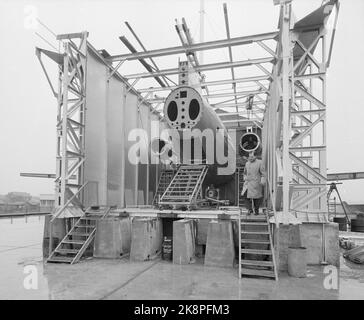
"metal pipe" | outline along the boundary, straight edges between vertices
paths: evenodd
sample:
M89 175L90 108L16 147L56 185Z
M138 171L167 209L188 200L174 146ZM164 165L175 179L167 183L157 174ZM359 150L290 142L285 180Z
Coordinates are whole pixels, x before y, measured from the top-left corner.
M137 52L137 51L131 43L127 40L125 36L118 37L131 52ZM153 71L153 70L149 64L143 59L139 59L140 63L144 66L146 70L152 73ZM161 86L162 87L166 87L165 83L157 76L154 76L154 78Z
M279 32L269 32L271 33L257 34L257 35L238 37L229 39L225 39L207 42L194 44L189 46L180 46L162 49L153 50L145 52L141 52L111 56L105 60L115 62L113 61L128 60L136 60L162 56L192 52L196 52L196 51L216 49L228 46L232 46L250 44L256 41L261 41L265 40L274 39L279 35Z
M125 21L125 25L127 26L129 30L135 38L141 47L144 51L145 52L147 52L147 49L146 49L141 41L134 31L130 25L127 21ZM155 68L156 71L160 71L158 67L153 59L154 58L149 58L151 62ZM166 85L167 87L168 85L166 78L170 81L175 84L177 84L173 82L173 81L166 77L164 78L163 78Z

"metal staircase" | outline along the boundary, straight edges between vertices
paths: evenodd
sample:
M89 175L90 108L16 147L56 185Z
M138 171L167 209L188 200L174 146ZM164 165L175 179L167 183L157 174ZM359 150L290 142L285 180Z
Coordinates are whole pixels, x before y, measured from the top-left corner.
M163 194L158 204L160 207L167 206L172 206L174 209L182 207L187 207L188 211L189 210L196 207L199 201L203 201L202 198L202 185L208 170L208 166L199 164L199 165L192 164L194 165L180 165L178 169L171 182Z
M153 201L153 205L157 205L160 199L160 198L164 193L171 182L176 172L176 170L170 169L164 169L163 171L162 169L160 176L156 193L155 194Z
M57 263L66 263L73 264L78 262L94 239L96 231L96 221L103 219L108 215L112 207L102 206L95 206L87 209L83 215L76 222L71 229L62 240L48 258L46 262Z
M264 212L264 215L255 216L251 215L241 215L239 221L239 239L240 243L239 252L239 279L243 276L260 277L264 277L278 280L278 274L275 259L274 250L268 214Z

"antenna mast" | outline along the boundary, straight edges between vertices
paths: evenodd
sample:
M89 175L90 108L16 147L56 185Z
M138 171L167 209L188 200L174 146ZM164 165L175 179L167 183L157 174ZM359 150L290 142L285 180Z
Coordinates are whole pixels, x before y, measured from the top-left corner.
M204 6L204 0L200 0L200 12L199 10L200 16L200 43L204 42L204 17L205 13ZM203 64L203 50L201 50L199 56L199 61L202 66Z

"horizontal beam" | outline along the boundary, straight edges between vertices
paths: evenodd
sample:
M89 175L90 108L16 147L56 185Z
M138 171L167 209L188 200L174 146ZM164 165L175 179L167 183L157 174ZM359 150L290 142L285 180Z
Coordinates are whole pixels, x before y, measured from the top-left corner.
M307 79L320 78L325 76L325 73L316 73L312 74L298 75L293 76L295 81L303 80Z
M244 123L251 123L251 122L256 120L251 119L233 119L231 120L223 120L221 121L225 124L226 123L237 123L235 122ZM260 119L256 119L259 121L260 121Z
M243 103L238 103L220 104L213 104L212 102L211 106L215 108L233 108L237 107L246 108L246 106L249 104L246 102L241 102ZM258 101L252 103L253 106L260 105L265 106L266 104L262 102Z
M201 87L208 86L216 86L229 84L251 82L268 80L271 78L267 75L265 76L260 76L250 77L235 79L231 79L221 80L206 82L201 82ZM165 91L173 90L179 87L180 86L170 86L165 88L157 87L153 87L141 89L137 90L142 93L146 92L150 92Z
M320 151L324 151L326 150L326 146L307 146L305 147L291 147L288 149L292 152L307 152Z
M238 92L234 93L234 92L221 93L215 94L203 94L202 96L209 99L214 98L218 98L234 96L247 96L251 94L262 94L267 93L267 91L259 90L254 90L256 91L249 90L251 91L246 91ZM165 98L156 98L154 99L146 99L147 102L152 103L162 103L167 99ZM219 106L222 107L222 106L223 105Z
M327 184L325 183L321 184L317 184L316 182L316 184L312 183L303 184L299 183L301 184L291 184L289 185L296 189L305 189L318 188L322 188L327 186Z
M311 110L305 110L295 111L291 111L291 114L294 115L301 115L310 114L321 113L326 111L326 109L313 109Z
M21 178L22 177L39 178L45 178L54 179L56 178L56 174L46 173L20 173ZM76 179L76 175L73 175L69 178L72 179Z
M76 33L60 34L56 36L56 40L68 40L76 38L81 38L85 37L87 38L89 33L85 31L85 32Z
M203 95L206 96L208 98L216 98L234 96L241 96L253 94L263 94L269 92L265 90L250 90L248 91L244 91L233 93L235 92L225 93L221 93L215 94Z
M263 63L273 63L275 59L270 57L269 58L265 58L251 59L242 61L230 62L215 63L197 66L193 68L196 72L203 71L209 71L228 68L240 67ZM171 75L183 73L186 73L186 71L182 71L178 68L174 68L172 69L167 69L156 72L146 73L141 73L125 75L124 78L128 79L147 78L160 76L167 75Z
M261 41L265 40L274 39L278 36L278 32L270 32L272 33L267 33L249 36L240 37L206 42L182 46L173 47L142 52L128 54L116 55L112 56L107 59L112 62L123 60L135 60L144 59L163 56L169 55L182 54L184 53L188 55L198 51L216 49L231 46L243 45L252 43L257 41Z
M360 179L364 179L364 172L353 172L349 173L337 173L327 174L327 179L328 181L345 180L351 180Z

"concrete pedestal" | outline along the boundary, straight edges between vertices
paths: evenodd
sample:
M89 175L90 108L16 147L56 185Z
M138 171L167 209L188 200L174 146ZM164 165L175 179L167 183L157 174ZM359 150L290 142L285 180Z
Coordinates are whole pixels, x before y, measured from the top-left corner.
M120 218L108 218L106 219L97 221L96 228L96 234L94 242L94 249L93 256L97 258L118 258L130 252L131 238L131 224L129 218L118 219Z
M287 271L288 265L288 247L306 247L307 263L309 265L318 265L324 262L339 267L340 263L339 238L339 231L338 224L334 223L307 223L305 222L299 225L285 225L281 224L278 229L274 228L274 243L276 255L276 260L280 271Z
M299 225L285 225L281 224L277 230L274 226L274 243L276 262L279 271L288 271L288 255L289 247L301 247L300 232Z
M52 252L55 248L64 237L66 234L66 222L69 220L66 218L58 218L53 221L52 226L52 239L53 245ZM49 253L49 248L50 228L49 223L52 217L52 215L46 215L44 221L43 245L43 257L48 257Z
M227 220L223 220L221 221L211 221L208 226L207 241L206 248L205 261L205 265L210 266L229 267L233 267L235 256L232 222Z
M199 219L197 220L196 233L196 244L199 245L206 245L208 229L209 221L210 223L211 219Z
M162 223L161 219L157 218L134 218L132 222L131 243L130 259L134 261L143 261L152 259L158 255L161 251L163 234L162 229Z
M319 264L325 260L328 264L333 265L339 267L340 263L339 234L339 225L336 223L304 223L300 225L301 241L301 245L307 248L307 264Z
M184 220L178 220L173 222L173 264L187 264L195 262L195 224L193 220L182 219Z

